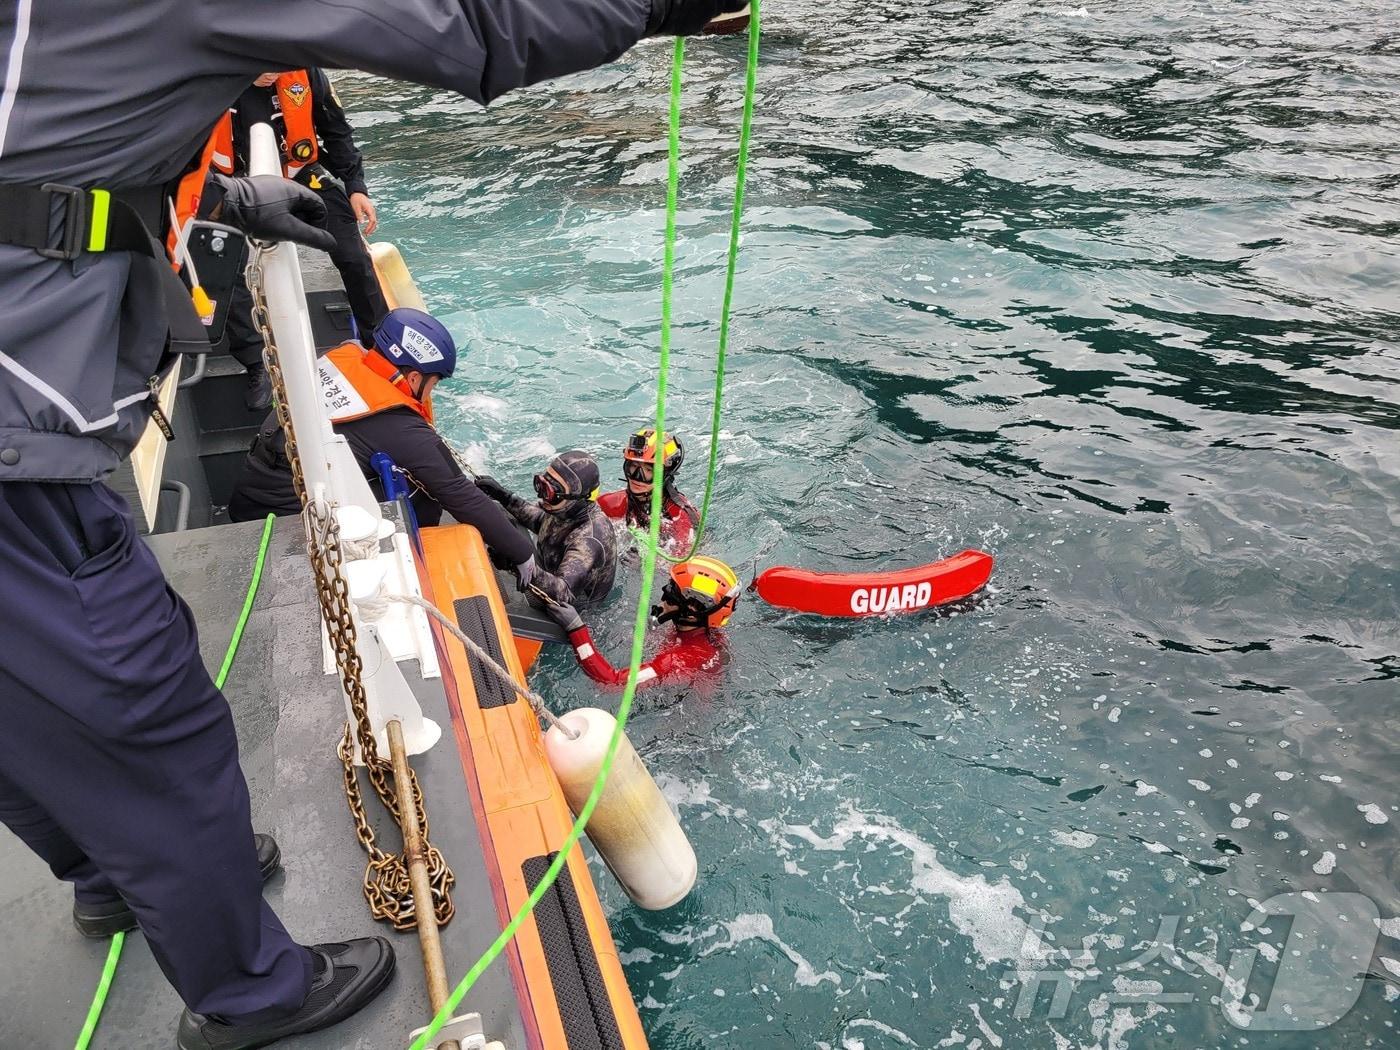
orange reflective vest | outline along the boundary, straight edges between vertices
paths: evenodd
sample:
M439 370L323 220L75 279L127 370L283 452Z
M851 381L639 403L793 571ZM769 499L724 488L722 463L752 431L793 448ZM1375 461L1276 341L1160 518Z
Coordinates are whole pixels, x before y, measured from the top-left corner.
M407 407L430 423L434 422L430 398L426 404L414 397L407 380L395 366L376 352L365 350L359 343L351 341L331 350L320 358L318 366L323 405L331 423L347 422L398 407Z
M188 221L197 215L208 173L212 170L228 175L234 171L232 123L227 112L224 117L216 124L204 146L194 167L178 180L173 200L179 230L172 226L167 235L166 244L167 252L174 258L178 232L183 229ZM179 261L174 259L175 268L179 270Z
M317 161L319 154L318 143L313 117L313 103L309 74L303 69L282 74L277 78L274 88L283 123L281 144L285 177L294 178L299 171Z

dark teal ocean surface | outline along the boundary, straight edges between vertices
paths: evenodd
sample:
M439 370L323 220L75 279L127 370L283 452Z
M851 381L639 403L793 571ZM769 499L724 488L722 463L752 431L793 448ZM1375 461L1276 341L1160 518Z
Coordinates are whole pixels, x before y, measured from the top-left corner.
M963 613L850 623L787 615L746 597L731 630L730 663L715 689L645 695L629 732L681 814L701 861L697 891L669 913L637 911L600 867L598 880L653 1048L860 1048L1394 1047L1400 989L1400 538L1400 10L1392 0L1127 3L825 3L770 0L710 552L742 568L781 563L831 570L904 567L979 545L999 558L991 593ZM518 491L554 450L584 446L617 478L622 441L651 411L656 364L669 45L657 41L608 68L506 98L486 112L453 96L348 74L338 82L364 143L385 228L468 351L459 377L438 395L448 434ZM689 48L671 417L690 450L683 485L699 501L740 104L744 43L700 40ZM564 651L544 656L534 682L559 708L604 703ZM602 647L622 661L639 581L634 563L596 623ZM1349 956L1300 917L1333 901L1333 927L1362 932ZM1252 906L1282 893L1300 918L1250 919ZM1021 994L1036 973L1047 980L1034 1004Z

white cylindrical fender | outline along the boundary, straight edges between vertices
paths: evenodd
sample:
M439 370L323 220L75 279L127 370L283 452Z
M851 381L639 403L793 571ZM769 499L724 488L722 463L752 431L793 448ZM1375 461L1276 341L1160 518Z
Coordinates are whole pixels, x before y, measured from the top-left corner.
M588 824L586 834L634 903L649 910L661 910L677 903L689 893L697 878L697 858L679 822L625 734L620 742L606 785ZM577 815L586 802L603 761L616 721L610 713L594 708L582 708L564 715L560 720L579 736L572 740L555 726L544 737L546 755L572 811Z
M416 284L397 246L390 242L375 242L370 245L370 253L372 261L389 304L394 308L405 307L426 311L426 305Z

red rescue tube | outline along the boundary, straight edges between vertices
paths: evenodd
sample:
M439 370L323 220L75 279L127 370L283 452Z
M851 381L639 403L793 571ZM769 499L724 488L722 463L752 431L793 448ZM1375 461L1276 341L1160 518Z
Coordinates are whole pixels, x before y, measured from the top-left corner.
M962 599L978 591L988 582L994 563L993 556L978 550L966 550L948 558L921 566L889 572L844 574L815 572L789 567L773 567L759 574L754 583L756 591L768 604L800 611L835 617L857 617L919 611Z

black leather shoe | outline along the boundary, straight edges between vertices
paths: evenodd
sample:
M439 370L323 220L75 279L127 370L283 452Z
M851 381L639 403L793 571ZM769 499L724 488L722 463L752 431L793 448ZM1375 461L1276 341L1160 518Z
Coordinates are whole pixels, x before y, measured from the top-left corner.
M395 957L391 944L381 936L311 946L316 965L310 992L301 1010L283 1019L248 1025L228 1025L209 1017L184 1010L178 1028L178 1047L182 1050L254 1050L289 1036L312 1032L334 1025L356 1013L374 999L389 983L395 968Z
M244 394L245 404L249 411L264 411L272 405L272 391L271 380L264 366L259 363L248 369Z
M95 938L107 938L117 933L137 929L138 922L124 900L92 904L74 903L73 920L76 927L84 936ZM254 838L261 879L264 883L273 875L280 865L280 849L271 835L255 834Z

